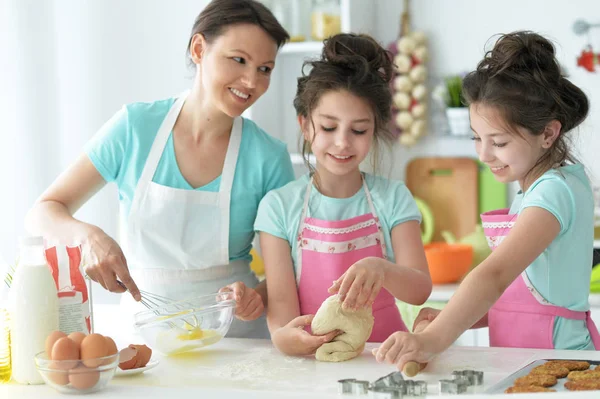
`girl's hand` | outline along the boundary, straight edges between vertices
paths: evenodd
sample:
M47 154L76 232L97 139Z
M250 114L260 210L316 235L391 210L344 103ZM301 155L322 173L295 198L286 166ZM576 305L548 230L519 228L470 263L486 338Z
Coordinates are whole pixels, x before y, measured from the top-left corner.
M419 325L421 321L425 321L430 322L434 320L439 314L441 310L428 307L423 307L419 312L413 324L413 332L415 332L414 327L418 326Z
M378 362L383 363L395 364L398 370L403 370L404 365L411 360L420 363L427 363L440 351L435 344L435 340L430 337L425 333L415 334L404 332L396 332L386 339L379 348L373 349L373 354Z
M233 292L233 295L236 302L236 311L235 316L239 319L245 321L251 321L260 317L265 310L262 298L259 293L255 290L246 286L243 282L238 281L220 289L218 293L227 292Z
M382 263L378 262L378 258L369 257L361 260L352 265L340 278L338 278L328 290L330 294L338 293L345 309L353 309L357 310L367 306L371 306L374 302L376 297L383 286L385 275L385 271Z
M272 336L272 341L279 351L287 355L296 356L310 355L314 354L319 347L325 343L332 341L340 332L336 330L320 336L311 334L303 329L310 325L315 315L304 315L295 318L286 325L276 330Z
M89 278L98 283L109 292L122 293L128 290L133 297L137 301L141 300L140 291L130 275L125 257L117 242L101 230L98 229L89 235L88 239L82 246L83 256L87 263L84 272Z

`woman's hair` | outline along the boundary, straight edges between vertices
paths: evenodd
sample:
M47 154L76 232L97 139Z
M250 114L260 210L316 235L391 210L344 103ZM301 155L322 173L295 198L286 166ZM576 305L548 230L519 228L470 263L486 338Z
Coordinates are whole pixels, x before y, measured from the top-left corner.
M374 117L374 149L375 153L372 158L374 169L377 156L377 149L379 140L391 143L394 135L386 128L391 117L392 95L389 87L389 83L393 76L393 65L391 53L380 46L371 36L364 34L356 34L344 33L335 35L325 40L321 56L319 60L303 62L302 75L298 80L296 95L293 102L297 115L302 115L312 121L311 114L318 104L321 97L327 92L344 90L366 101L371 107ZM310 151L310 143L303 139L302 152L306 165L314 172L313 168L308 161L308 155ZM307 75L304 70L307 65L311 68Z
M209 44L222 34L225 29L233 25L240 24L252 24L261 27L276 43L278 48L285 44L290 38L288 33L277 20L270 10L257 0L212 0L195 19L187 48L188 57L193 36L200 33Z
M517 128L524 128L535 137L544 133L547 126L553 120L559 121L562 127L558 138L530 171L536 176L554 166L577 162L570 150L570 142L566 133L581 124L587 116L589 108L588 99L584 92L566 78L555 56L555 48L550 41L538 34L527 31L519 31L500 36L492 50L487 52L483 60L478 64L477 69L466 76L463 82L463 95L467 104L480 104L492 107L499 112L506 124L510 133L520 135Z

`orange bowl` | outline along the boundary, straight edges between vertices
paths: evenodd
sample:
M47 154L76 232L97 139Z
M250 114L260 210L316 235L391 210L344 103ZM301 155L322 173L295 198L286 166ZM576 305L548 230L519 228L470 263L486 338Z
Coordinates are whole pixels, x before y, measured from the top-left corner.
M466 244L452 244L440 242L434 242L424 246L431 278L433 284L445 284L454 283L460 280L468 271L473 261L473 246Z

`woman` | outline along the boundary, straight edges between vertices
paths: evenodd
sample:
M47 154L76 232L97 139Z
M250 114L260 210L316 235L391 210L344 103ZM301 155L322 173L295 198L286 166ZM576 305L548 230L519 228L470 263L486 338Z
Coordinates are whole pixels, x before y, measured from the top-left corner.
M263 314L267 302L265 282L260 284L249 268L254 222L259 202L269 190L283 186L294 178L289 155L284 144L269 136L252 122L239 116L267 90L278 49L290 38L268 9L255 0L212 0L196 19L188 46L189 58L197 70L191 90L177 97L150 103L136 103L127 105L105 124L73 165L48 188L28 214L26 223L30 232L70 243L80 243L86 254L86 274L111 292L124 292L126 288L138 302L141 298L140 289L175 300L225 290L234 291L237 318L248 322L233 321L228 337L269 337ZM72 214L108 182L114 182L118 185L121 210L125 231L123 251L116 242L99 228L74 218ZM143 306L136 304L135 310L143 310Z

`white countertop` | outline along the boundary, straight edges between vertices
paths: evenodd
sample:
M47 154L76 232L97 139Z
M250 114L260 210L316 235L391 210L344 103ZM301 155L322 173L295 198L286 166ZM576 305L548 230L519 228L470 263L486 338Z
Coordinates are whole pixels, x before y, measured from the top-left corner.
M280 355L268 340L225 339L215 345L202 350L173 357L152 356L160 361L157 367L137 376L114 378L106 389L91 395L96 398L163 398L169 396L181 397L202 394L201 398L308 398L342 398L337 393L337 379L354 378L373 381L395 370L391 365L378 364L370 353L375 344L368 344L361 356L348 362L338 363L322 363L310 358L293 358ZM436 358L417 378L428 382L429 396L438 396L437 383L439 379L449 378L453 370L470 369L485 371L484 386L468 395L452 396L459 398L480 398L486 395L476 394L493 385L511 373L537 359L554 358L570 358L600 360L600 352L563 351L498 348L452 347ZM123 334L123 323L116 306L95 306L96 332L113 337L120 348L130 343L143 343L139 337ZM0 386L0 397L25 399L56 398L65 397L46 385L23 386L12 383ZM598 391L565 394L570 398L598 398ZM540 396L524 394L518 398L536 398Z

